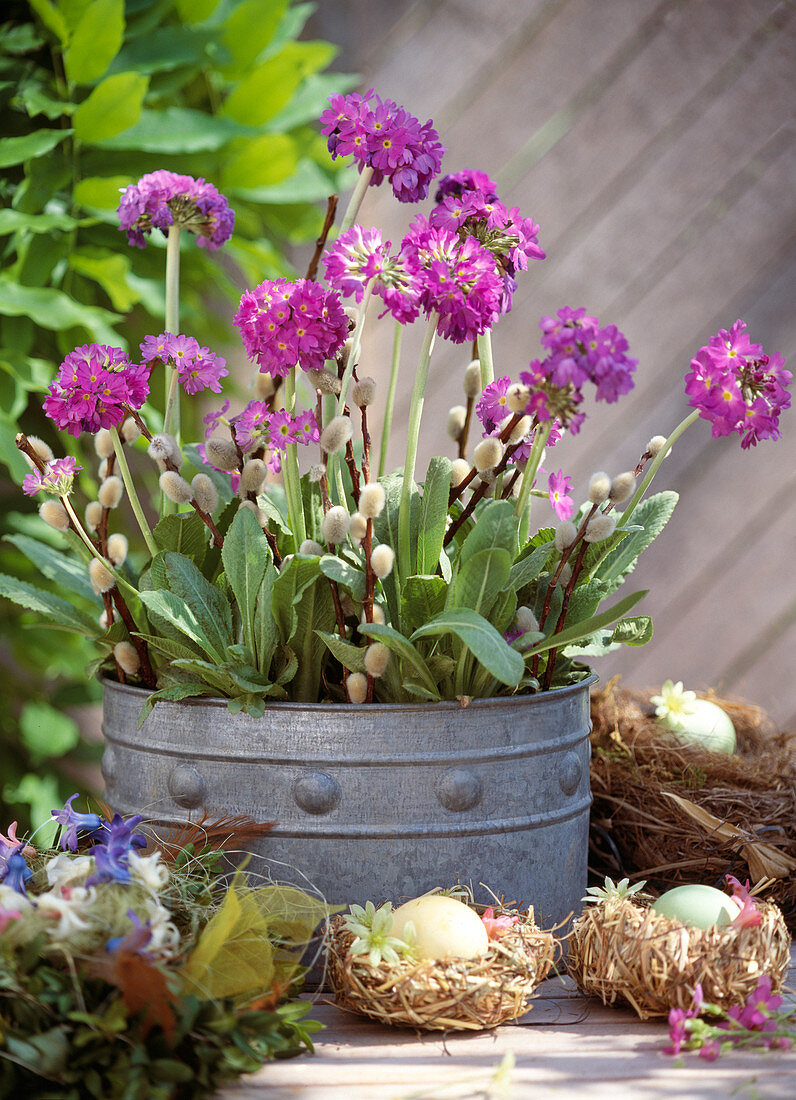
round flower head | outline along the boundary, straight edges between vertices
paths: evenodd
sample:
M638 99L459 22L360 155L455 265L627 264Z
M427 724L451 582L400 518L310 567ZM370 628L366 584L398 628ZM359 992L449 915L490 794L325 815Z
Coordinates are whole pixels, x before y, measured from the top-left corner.
M444 150L430 119L423 124L392 100L383 100L371 89L365 96L356 93L329 97L330 106L320 115L321 133L327 137L329 151L333 158L351 155L361 172L364 167L373 168L372 185L378 185L387 177L397 199L402 202L419 202L427 196L431 180L439 173Z
M471 236L462 241L453 231L432 227L426 218L418 216L402 243L401 253L417 272L421 281L420 303L428 315L435 311L440 315L438 332L455 343L464 343L487 331L498 317L503 286L495 267L494 256Z
M149 369L145 366L134 366L122 349L90 343L77 348L65 358L56 377L50 385L43 407L46 414L61 429L78 438L83 432L97 433L100 429L118 425L126 418L129 410L141 408L149 392Z
M23 481L23 490L26 495L33 496L41 490L56 496L65 496L71 494L74 477L84 467L78 466L74 457L68 456L63 458L47 462L43 471L35 470L26 476Z
M234 214L223 195L211 184L202 179L163 170L159 170L143 176L136 184L128 186L123 193L117 212L121 229L127 233L128 243L141 248L145 247L147 234L155 227L167 234L169 227L174 224L196 235L199 246L214 250L222 246L231 236L234 224Z
M750 342L744 321L738 320L729 331L722 330L698 351L691 363L691 370L686 376L685 392L689 395L691 405L699 410L700 417L711 422L713 436L718 437L736 433L741 437L741 447L746 449L765 439L780 438L779 419L782 411L790 407L791 399L787 389L792 380L792 373L784 368L784 360L780 354L765 355L761 346Z
M213 353L207 347L201 347L194 337L164 333L156 337L147 335L140 346L142 357L146 363L159 359L162 363L172 362L178 371L178 380L187 394L192 395L207 389L217 393L221 391L221 379L229 374L225 359Z
M239 331L249 358L272 375L284 376L297 363L305 370L322 370L326 359L334 358L348 336L348 323L337 293L306 279L290 282L281 279L265 281L252 292L244 292L234 322Z
M457 173L448 174L440 178L434 201L438 204L447 196L452 195L457 198L470 191L480 191L489 202L497 199L497 185L486 173L475 170L464 170Z
M555 317L543 317L540 323L542 334L542 344L548 351L548 357L542 365L545 372L554 385L563 388L571 384L578 390L589 380L596 385L596 399L613 402L634 387L633 376L638 361L627 356L627 340L614 324L602 327L596 318L588 316L583 308L561 307Z
M356 302L361 302L367 282L375 277L374 292L383 299L387 310L401 323L410 323L417 317L420 307L420 279L403 255L389 256L390 242L383 242L378 229L355 225L340 235L323 257L327 281L345 297L354 296Z

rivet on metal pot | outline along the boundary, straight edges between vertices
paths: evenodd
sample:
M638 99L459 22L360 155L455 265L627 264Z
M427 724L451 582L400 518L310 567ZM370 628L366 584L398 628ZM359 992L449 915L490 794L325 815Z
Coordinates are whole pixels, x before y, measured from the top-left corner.
M570 795L574 793L579 785L583 770L583 766L577 753L570 751L564 757L561 764L558 779L560 787L563 793Z
M174 801L179 805L185 808L196 808L206 800L207 792L206 783L196 768L185 764L174 766L168 776L168 789Z
M452 768L445 771L438 781L435 790L438 801L448 810L461 812L470 809L480 801L482 796L482 784L480 779L470 770L463 768Z
M294 799L300 808L311 814L322 814L330 812L338 803L340 796L340 787L336 780L324 772L316 771L306 771L295 780L292 790Z

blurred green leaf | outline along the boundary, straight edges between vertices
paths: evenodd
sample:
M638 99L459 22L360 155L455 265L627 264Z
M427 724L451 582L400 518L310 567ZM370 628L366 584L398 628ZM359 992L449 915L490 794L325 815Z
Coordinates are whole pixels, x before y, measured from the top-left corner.
M82 13L69 40L69 45L64 54L64 65L68 81L74 84L87 84L93 82L103 75L121 47L125 31L124 0L93 0Z
M134 126L140 118L143 102L148 86L148 77L134 73L123 73L110 76L97 85L86 100L82 103L73 116L75 137L82 141L93 143L108 139Z
M11 802L26 804L30 806L30 818L34 833L36 846L45 848L53 844L58 826L51 814L51 810L62 804L57 780L51 775L42 776L29 773L24 775L16 785L6 784L2 790L3 798Z
M0 278L0 314L13 316L20 315L29 317L37 324L52 330L62 330L78 326L96 334L103 342L111 344L119 343L120 338L109 325L117 315L103 309L80 304L61 291L50 288L21 286L7 279Z
M83 207L104 210L116 210L119 204L121 191L134 181L131 175L105 177L90 177L77 182L74 189L75 200Z
M239 139L232 143L224 160L221 177L221 188L233 187L255 188L277 184L292 176L297 167L298 155L295 142L286 134L272 134L255 138Z
M21 212L10 208L0 209L0 236L10 234L21 230L37 234L48 233L54 230L63 231L68 231L78 226L80 222L64 213L32 214Z
M140 121L123 133L103 141L103 149L134 149L148 152L173 154L203 152L217 150L226 144L233 138L248 133L248 128L227 117L209 117L204 113L187 108L171 107L161 111L146 110L142 113Z
M232 10L226 19L222 40L232 59L232 64L226 68L226 72L244 72L255 60L272 39L283 17L288 4L286 0L246 0Z
M108 296L114 309L121 313L127 313L140 298L140 294L128 282L131 269L131 260L127 255L107 249L86 248L72 250L67 261L72 269L97 282Z
M241 81L228 97L223 108L225 114L241 123L253 126L262 125L286 106L305 77L328 65L337 52L336 47L324 42L290 42L277 55L267 60Z
M67 137L71 134L72 130L66 129L56 130L43 129L23 136L0 138L0 168L11 166L33 158L42 156L50 152Z
M23 741L30 753L34 765L50 757L62 756L73 749L80 740L79 728L73 719L44 702L30 702L25 705L20 716L20 733Z
M62 13L51 0L28 0L30 6L36 13L44 25L64 44L68 39L69 33L66 22Z
M197 23L205 20L212 14L218 6L219 0L176 0L176 7L181 19L186 23Z

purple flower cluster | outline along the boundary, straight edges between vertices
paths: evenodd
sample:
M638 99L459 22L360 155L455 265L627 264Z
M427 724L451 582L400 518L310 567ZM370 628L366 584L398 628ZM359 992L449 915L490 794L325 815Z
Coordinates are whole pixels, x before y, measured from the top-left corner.
M487 385L483 391L476 407L476 413L483 427L483 436L500 436L503 426L512 415L507 404L507 393L512 383L509 377L504 376ZM532 443L532 434L529 434L512 453L510 461L515 464L526 461L529 456ZM546 446L551 447L558 443L563 434L559 424L555 423L551 429Z
M221 392L221 379L229 374L225 359L213 353L206 347L201 347L196 339L189 336L164 333L157 336L146 336L140 347L142 358L147 364L159 360L164 363L171 361L178 371L178 380L188 395L193 395L204 390L209 389L216 393Z
M503 284L497 272L493 255L473 237L462 239L453 231L432 226L423 215L416 218L402 244L401 253L410 268L417 273L421 280L420 303L427 314L439 313L438 332L455 343L464 343L487 331L499 316Z
M16 837L16 821L9 828L7 837L0 834L0 880L5 886L22 894L26 894L25 883L32 877L32 873L28 867L25 858L26 853L35 853L35 849L26 846L24 841L18 841ZM7 922L3 918L4 911L0 909L0 932ZM17 911L5 910L6 917L13 920L12 914Z
M128 243L140 248L145 247L147 234L156 227L166 235L172 223L197 235L199 246L214 250L220 248L231 236L234 224L234 213L230 208L226 199L215 187L204 180L164 170L158 170L143 176L136 184L128 186L123 194L117 211L121 230L126 231Z
M319 430L314 414L309 410L293 416L283 410L271 411L265 402L256 400L249 403L240 415L233 420L233 430L236 443L245 454L259 447L268 447L283 452L287 445L293 443L307 444L319 442Z
M51 811L51 815L62 828L60 839L60 848L74 852L78 851L78 830L94 833L101 828L103 820L97 813L80 813L72 808L73 801L79 796L76 792L66 800L65 806L61 809Z
M129 410L141 408L149 392L149 367L132 365L123 349L90 343L77 348L65 358L48 390L43 407L46 414L61 429L78 438L83 431L94 434L100 429L118 425L128 414Z
M792 373L784 368L784 358L779 354L765 355L761 345L752 343L746 331L746 323L738 319L730 330L721 330L701 348L691 362L691 370L686 376L685 392L690 398L690 405L699 410L700 417L711 422L713 437L719 437L737 433L741 438L741 445L745 450L765 439L780 438L779 419L782 411L790 407L791 398L787 388L792 380Z
M345 297L353 295L357 302L361 302L368 280L374 279L374 292L383 299L387 310L401 323L411 323L419 314L421 283L419 276L409 265L405 255L389 256L390 242L384 242L378 229L355 225L339 236L323 258L328 283Z
M24 478L22 487L25 494L31 496L42 490L54 495L63 496L68 495L71 491L74 477L83 467L79 465L73 457L69 456L47 462L44 471L34 470Z
M498 199L493 182L484 173L464 172L455 177L445 177L437 194L437 205L430 215L430 224L459 233L461 237L472 236L493 254L504 285L501 312L505 313L510 310L516 283L514 277L517 269L527 269L528 259L545 259L545 253L538 244L539 226L530 218L522 218L518 207L509 209Z
M705 1002L701 985L695 987L691 1006L686 1009L673 1008L669 1014L669 1033L671 1045L665 1049L666 1053L677 1055L683 1050L698 1049L699 1057L712 1062L724 1051L737 1047L789 1048L793 1043L793 1031L788 1035L780 1034L783 1017L777 1018L784 997L773 993L771 976L764 973L743 1006L734 1005L727 1009L726 1017L711 1023L699 1017L703 1012L715 1017L721 1015L721 1010Z
M109 881L127 883L131 881L129 866L129 855L133 848L145 849L147 842L145 835L133 831L143 818L140 814L124 819L116 812L110 822L101 821L101 841L90 848L88 854L94 857L95 871L86 881L86 886Z
M239 330L249 359L258 363L261 370L284 377L297 362L305 370L321 370L326 359L333 358L342 346L348 334L348 320L336 292L328 290L305 278L292 282L279 279L262 282L253 292L244 292L234 323Z
M430 119L421 125L418 119L391 100L382 100L372 89L363 96L357 93L329 97L330 106L320 115L321 133L327 137L329 151L333 158L351 155L361 171L366 167L373 168L372 185L378 185L387 177L397 199L402 202L417 202L426 198L431 180L439 174L444 149Z
M588 316L583 308L575 310L563 306L554 317L543 317L540 323L542 334L541 343L549 352L544 368L552 382L562 388L571 384L579 391L588 380L596 386L596 399L613 403L622 395L628 393L634 386L633 374L637 365L637 360L627 356L628 342L615 325L601 326L596 318Z

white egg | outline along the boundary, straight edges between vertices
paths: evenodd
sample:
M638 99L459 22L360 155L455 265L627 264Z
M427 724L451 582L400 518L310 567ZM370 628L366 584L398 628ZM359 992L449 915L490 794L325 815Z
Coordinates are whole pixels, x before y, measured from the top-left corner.
M414 950L417 957L423 959L475 958L485 954L489 946L488 934L482 921L475 911L456 899L441 895L427 895L405 903L394 912L391 935L400 939L407 923L412 922L415 932Z
M735 728L730 718L722 708L708 700L696 699L692 704L693 712L679 718L679 722L686 726L686 730L664 717L658 720L673 733L676 738L684 743L698 745L708 750L732 754L735 750L737 741Z
M661 915L679 920L686 925L707 930L713 927L724 928L739 914L738 904L729 896L714 888L706 885L695 884L677 887L665 893L653 903L652 908Z

